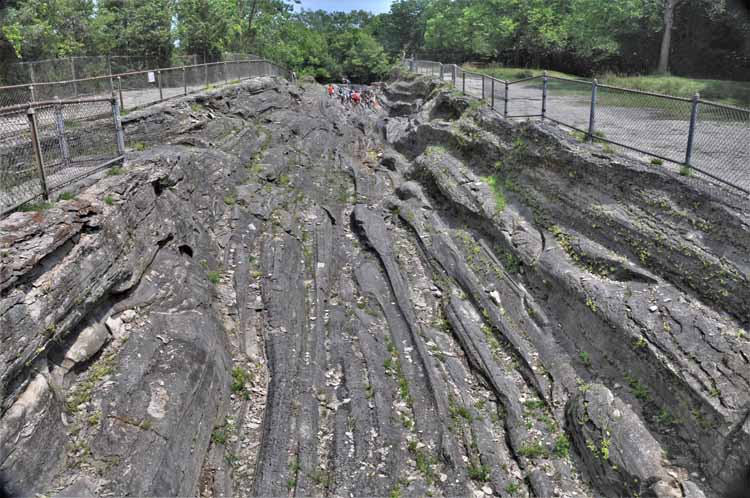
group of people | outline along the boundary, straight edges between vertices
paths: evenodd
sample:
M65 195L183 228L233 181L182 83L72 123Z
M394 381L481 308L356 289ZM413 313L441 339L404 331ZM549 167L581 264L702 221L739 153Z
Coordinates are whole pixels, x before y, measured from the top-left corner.
M354 106L356 108L360 105L369 109L373 109L378 105L375 93L367 87L363 87L361 91L358 89L352 89L350 81L344 78L341 85L328 84L327 91L330 98L338 98L342 104Z

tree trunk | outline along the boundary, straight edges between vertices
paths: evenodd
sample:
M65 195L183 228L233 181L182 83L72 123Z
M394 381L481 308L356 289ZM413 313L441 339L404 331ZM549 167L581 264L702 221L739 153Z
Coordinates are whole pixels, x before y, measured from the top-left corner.
M678 0L664 0L664 31L661 44L660 55L657 70L658 73L663 74L667 73L669 69L669 59L671 48L672 31L674 23L674 13Z

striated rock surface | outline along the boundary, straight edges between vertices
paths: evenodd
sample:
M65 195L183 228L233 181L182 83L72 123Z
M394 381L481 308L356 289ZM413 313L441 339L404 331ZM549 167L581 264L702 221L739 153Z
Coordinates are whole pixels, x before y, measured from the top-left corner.
M299 87L273 79L261 79L133 112L123 120L132 149L121 174L103 177L43 213L16 213L0 221L0 493L9 496L441 496L562 497L635 496L699 498L743 495L750 464L750 233L747 202L696 182L577 142L549 124L511 123L428 80L417 78L388 86L382 114L346 109L316 86Z

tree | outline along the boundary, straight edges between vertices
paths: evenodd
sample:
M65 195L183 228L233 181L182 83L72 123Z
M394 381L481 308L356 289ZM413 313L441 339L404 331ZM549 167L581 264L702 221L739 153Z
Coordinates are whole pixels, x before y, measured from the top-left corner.
M657 67L657 72L663 74L669 72L669 64L674 26L675 12L678 6L688 2L685 0L657 0L662 10L663 16L663 31L659 55L659 61ZM726 9L725 0L696 0L707 4L711 13L718 13L722 12Z
M430 0L394 0L389 13L382 16L382 28L380 34L379 41L386 50L393 55L400 54L402 50L409 54L423 47L427 8L430 4Z
M390 70L390 65L386 54L382 46L369 34L361 30L352 31L351 46L347 52L343 68L346 74L355 81L369 82L380 79Z
M3 35L13 47L17 56L22 59L30 60L79 54L91 46L91 37L90 22L94 13L94 0L28 0L6 10L2 27Z
M213 61L221 59L221 54L227 46L231 35L230 27L237 16L233 0L180 0L176 8L177 31L180 47L188 53L201 55L204 61Z

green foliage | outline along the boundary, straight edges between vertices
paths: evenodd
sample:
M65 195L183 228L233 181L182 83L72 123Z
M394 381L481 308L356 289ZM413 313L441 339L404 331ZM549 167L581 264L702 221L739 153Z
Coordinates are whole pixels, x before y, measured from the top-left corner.
M536 442L525 444L518 450L518 454L527 458L533 459L542 458L546 458L549 456L549 452L545 445L541 442L537 441Z
M520 491L520 485L515 481L508 483L505 488L506 493L510 494L509 495L513 496Z
M44 201L40 201L36 202L32 202L26 203L20 206L17 210L21 212L39 212L44 211L52 207L53 205L52 203Z
M119 167L113 167L109 169L108 168L106 175L107 176L114 176L122 174L124 172L123 168Z
M493 192L497 211L501 212L505 209L506 205L505 193L504 192L501 181L499 181L497 176L490 176L482 178L489 186Z
M232 377L230 388L233 394L241 395L244 399L250 399L250 394L245 385L252 381L252 374L244 369L239 367L233 368L231 373Z
M208 281L215 285L219 283L221 278L221 273L218 271L210 271L207 273Z
M487 482L491 479L490 473L490 469L487 465L481 464L482 465L471 464L468 469L468 474L470 479L479 482Z
M562 434L555 440L555 444L553 448L553 452L555 456L562 458L567 457L569 453L571 447L571 443L566 435Z
M73 200L77 197L71 192L70 192L65 191L60 193L58 197L58 201L64 201Z
M111 206L114 204L114 198L110 195L106 195L103 200L106 205Z

